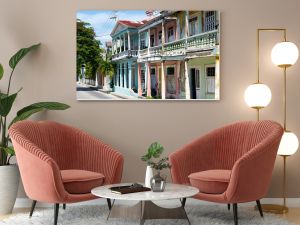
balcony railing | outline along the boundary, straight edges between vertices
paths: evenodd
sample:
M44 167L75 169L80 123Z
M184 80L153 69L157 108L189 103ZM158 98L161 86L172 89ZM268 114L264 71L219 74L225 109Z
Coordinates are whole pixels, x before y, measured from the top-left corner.
M149 52L150 55L153 56L160 56L161 54L162 46L161 45L159 46L150 47Z
M139 55L142 57L147 55L148 53L148 48L144 48L146 49L143 49L139 51Z
M113 60L121 59L127 57L139 57L144 58L148 57L171 56L185 55L188 51L200 51L213 49L218 44L218 30L211 31L199 34L185 38L166 43L162 46L160 45L148 48L145 48L141 50L127 50L112 56Z
M186 51L193 50L204 50L212 48L217 44L217 30L216 30L204 33L202 33L197 35L191 36L186 39L182 39L167 43L164 46L164 51L168 54L169 51L175 52L172 54L180 53L184 53L185 49Z
M137 57L138 55L138 50L128 50L112 55L112 60L115 60L127 57Z
M217 30L213 30L215 31L205 32L207 33L200 34L193 36L187 38L187 48L190 49L201 49L203 50L213 48L217 43L218 45L217 41L218 37L217 38L218 33Z

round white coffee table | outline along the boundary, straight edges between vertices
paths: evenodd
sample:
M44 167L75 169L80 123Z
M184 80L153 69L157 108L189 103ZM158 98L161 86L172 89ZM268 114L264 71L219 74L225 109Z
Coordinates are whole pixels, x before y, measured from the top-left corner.
M107 198L109 204L111 198L113 201L112 205L108 204L110 209L107 219L112 218L125 218L138 219L141 225L144 224L145 220L154 219L186 219L190 225L191 224L184 208L185 204L186 198L196 195L199 191L197 188L185 185L171 184L166 184L165 192L152 192L152 191L124 194L123 195L119 194L112 193L109 188L115 186L132 185L127 183L122 184L106 185L95 188L91 191L93 195L103 198ZM166 200L170 200L172 199L177 199L181 201L181 206L176 208L164 208L159 206L151 201ZM128 207L114 205L115 200L139 201L136 205Z

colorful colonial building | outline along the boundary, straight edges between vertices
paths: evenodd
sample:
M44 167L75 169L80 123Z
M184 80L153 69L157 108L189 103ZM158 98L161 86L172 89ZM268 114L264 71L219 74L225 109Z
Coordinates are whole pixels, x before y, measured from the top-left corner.
M142 98L146 97L150 98L167 99L219 99L219 82L220 78L219 71L219 13L216 11L162 11L159 16L140 22L118 20L111 34L112 38L112 53L113 51L112 61L116 63L117 73L114 77L114 84L115 92L130 97Z

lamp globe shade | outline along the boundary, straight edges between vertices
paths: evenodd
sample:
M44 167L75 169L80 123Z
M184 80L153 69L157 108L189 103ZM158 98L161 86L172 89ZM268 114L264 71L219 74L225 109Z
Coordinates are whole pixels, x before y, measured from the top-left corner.
M271 92L270 88L266 85L261 83L256 83L247 87L244 94L244 98L247 105L252 108L263 108L267 106L270 103L272 95Z
M299 146L299 142L297 137L293 132L289 131L285 131L281 139L281 140L278 151L278 155L288 156L292 155L297 151Z
M271 52L271 56L272 62L276 65L280 67L286 67L291 66L295 64L298 58L299 54L298 48L297 47L294 43L290 42L279 42L281 43L277 43L273 48Z

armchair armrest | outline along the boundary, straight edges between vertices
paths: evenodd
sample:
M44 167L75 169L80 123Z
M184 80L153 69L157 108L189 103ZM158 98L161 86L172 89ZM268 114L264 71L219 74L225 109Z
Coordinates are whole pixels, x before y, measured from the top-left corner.
M264 197L268 190L274 166L276 155L280 142L280 138L282 134L282 130L278 130L278 132L272 134L262 142L256 146L238 160L236 162L233 167L231 176L229 184L227 189L225 193L228 202L232 202L236 203L243 202L254 201L260 199Z
M59 168L52 158L46 154L33 144L25 141L21 141L19 136L16 141L12 136L12 142L16 152L17 152L16 156L22 180L24 187L26 193L31 199L50 203L63 202L67 196L67 194L64 188Z

